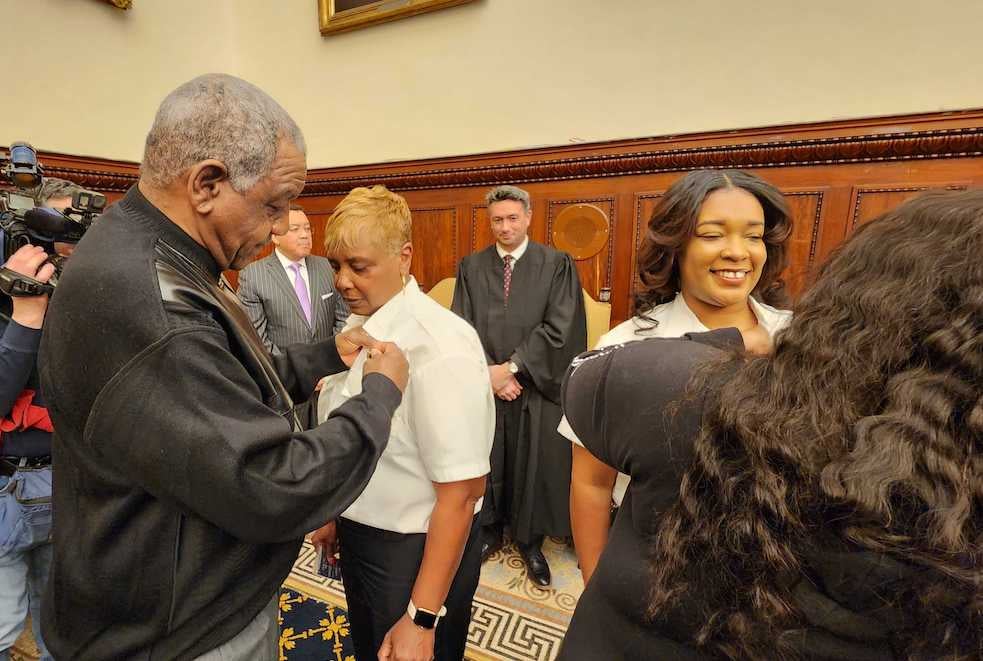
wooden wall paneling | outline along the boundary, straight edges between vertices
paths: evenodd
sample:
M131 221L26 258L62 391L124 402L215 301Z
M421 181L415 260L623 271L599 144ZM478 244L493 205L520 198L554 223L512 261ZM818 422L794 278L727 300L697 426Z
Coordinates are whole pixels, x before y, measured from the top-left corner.
M487 208L484 204L471 204L470 225L470 240L468 254L479 251L490 245L495 240L490 228L490 221Z
M965 190L969 184L965 182L942 185L921 184L913 183L900 183L892 185L870 186L858 186L853 188L852 197L852 211L848 225L848 233L852 233L855 228L871 220L928 190L934 189Z
M635 193L634 198L634 213L632 250L631 255L632 268L631 275L632 283L638 283L638 270L637 259L639 250L653 212L660 198L665 194L665 190Z
M602 289L610 289L612 285L612 270L614 255L614 237L617 232L617 215L615 198L613 196L572 199L549 200L547 207L547 221L544 228L543 242L553 247L552 233L554 218L566 207L577 204L592 204L601 209L609 221L608 241L601 251L588 259L574 261L583 287L595 300L599 299Z
M793 229L788 251L788 265L783 275L788 291L793 298L798 296L809 281L811 272L815 265L818 246L819 235L824 209L825 187L813 190L786 189L782 191L785 196L791 211L793 220Z
M428 291L435 284L446 277L454 277L460 256L458 249L458 216L456 207L412 209L412 239L414 250L411 271L423 291Z
M312 253L321 256L325 255L324 242L325 238L327 221L334 209L327 211L307 211L305 212L310 222L312 231Z
M613 228L604 255L577 265L593 296L604 286L611 286L612 324L629 317L639 237L659 194L687 171L700 168L748 168L785 191L796 219L787 278L794 293L807 284L808 276L856 226L926 189L983 185L983 109L843 121L541 148L477 155L311 170L301 201L315 225L314 252L322 255L323 220L353 186L381 183L405 196L414 212L417 253L414 268L424 287L454 273L458 259L493 242L482 197L490 186L509 182L529 190L533 200L532 236L542 242L550 231L551 215L573 200L601 200ZM138 164L41 152L39 156L49 175L63 177L104 193L112 201L138 180Z

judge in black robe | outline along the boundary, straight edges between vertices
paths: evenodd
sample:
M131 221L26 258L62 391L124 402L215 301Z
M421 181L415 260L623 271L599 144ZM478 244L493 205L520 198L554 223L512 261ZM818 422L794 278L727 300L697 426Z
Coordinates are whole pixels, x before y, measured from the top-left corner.
M540 550L543 536L570 536L569 493L571 466L571 445L555 431L561 417L560 396L562 379L573 358L586 349L586 319L581 285L571 256L531 241L513 265L510 292L506 306L504 287L504 263L495 244L462 260L458 269L452 309L476 327L491 366L512 363L519 369L515 375L522 388L520 397L510 402L496 396L497 419L487 491L481 515L489 550L500 544L502 526L507 524L528 566L530 577L542 586L550 584L549 568ZM495 190L489 196L493 233L497 233L493 208L508 202L492 200ZM503 251L519 250L522 242L513 234L507 236L516 247L502 246Z

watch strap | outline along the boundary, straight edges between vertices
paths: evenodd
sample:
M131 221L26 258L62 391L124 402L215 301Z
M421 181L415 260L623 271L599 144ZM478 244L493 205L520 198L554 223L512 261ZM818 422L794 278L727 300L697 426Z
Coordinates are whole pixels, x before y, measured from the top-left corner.
M439 611L435 613L428 610L416 607L411 598L408 604L406 612L415 625L425 629L431 629L435 628L439 619L445 616L447 612L446 606L442 606Z

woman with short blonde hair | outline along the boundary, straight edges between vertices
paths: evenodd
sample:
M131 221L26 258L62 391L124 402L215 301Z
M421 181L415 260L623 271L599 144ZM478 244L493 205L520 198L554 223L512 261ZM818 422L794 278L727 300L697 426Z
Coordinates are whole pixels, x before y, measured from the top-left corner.
M482 503L494 429L494 409L483 348L473 327L425 295L409 272L412 257L411 214L405 200L381 186L355 189L338 205L328 222L324 246L336 274L336 287L352 312L347 327L360 325L376 339L396 343L404 350L410 365L410 378L402 403L394 415L389 443L367 488L338 519L336 536L334 523L316 532L312 541L334 552L337 539L357 658L432 658L458 661L463 658L473 597L481 568L477 515ZM320 420L360 390L360 365L357 360L348 374L329 377L319 401Z

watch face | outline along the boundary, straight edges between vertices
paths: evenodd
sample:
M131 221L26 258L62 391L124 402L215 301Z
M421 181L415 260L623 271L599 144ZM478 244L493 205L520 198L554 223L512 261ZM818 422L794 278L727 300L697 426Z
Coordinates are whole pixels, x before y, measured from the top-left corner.
M436 624L437 618L436 614L419 609L418 608L413 619L414 624L425 629L433 629Z

